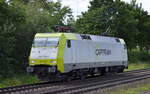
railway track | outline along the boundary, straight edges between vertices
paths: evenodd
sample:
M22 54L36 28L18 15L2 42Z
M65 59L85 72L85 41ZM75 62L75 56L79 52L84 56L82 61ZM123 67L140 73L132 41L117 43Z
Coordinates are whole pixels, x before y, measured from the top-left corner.
M131 82L145 79L150 78L150 69L140 69L142 70L138 70L130 71L118 74L112 75L107 75L102 77L98 77L86 79L82 81L80 80L76 80L69 82L57 83L59 82L53 83L45 82L32 84L26 85L17 86L4 88L0 88L0 94L33 94L66 94L68 93L69 94L88 93L87 92L96 90L111 87L117 85Z

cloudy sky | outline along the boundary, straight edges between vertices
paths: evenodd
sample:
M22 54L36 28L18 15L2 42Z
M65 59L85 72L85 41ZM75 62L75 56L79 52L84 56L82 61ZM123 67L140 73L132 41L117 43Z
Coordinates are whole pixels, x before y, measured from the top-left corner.
M62 4L66 6L68 6L73 10L73 14L76 18L76 16L82 14L80 13L88 10L89 2L90 1L92 0L52 0L55 1L61 1ZM142 3L144 9L148 11L150 14L150 0L137 0L138 3ZM124 0L123 1L129 2L132 0Z

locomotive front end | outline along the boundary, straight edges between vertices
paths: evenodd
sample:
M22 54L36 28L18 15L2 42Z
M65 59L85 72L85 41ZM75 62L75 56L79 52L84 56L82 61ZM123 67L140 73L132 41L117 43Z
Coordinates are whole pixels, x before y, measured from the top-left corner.
M45 36L38 34L37 34L34 39L31 50L29 60L29 67L27 67L27 72L30 73L37 75L40 79L42 78L46 78L47 76L51 74L55 74L57 71L57 64L58 56L59 42L60 36Z

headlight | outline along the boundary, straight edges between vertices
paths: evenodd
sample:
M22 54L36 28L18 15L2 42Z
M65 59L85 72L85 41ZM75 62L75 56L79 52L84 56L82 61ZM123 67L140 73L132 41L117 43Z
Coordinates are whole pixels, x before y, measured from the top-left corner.
M32 63L35 63L37 61L32 61Z
M56 61L51 61L51 63L56 63Z

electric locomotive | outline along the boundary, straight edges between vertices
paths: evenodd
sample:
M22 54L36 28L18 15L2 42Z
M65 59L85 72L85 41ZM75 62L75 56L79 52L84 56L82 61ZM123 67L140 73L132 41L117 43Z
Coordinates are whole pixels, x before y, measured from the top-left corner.
M119 38L104 36L89 35L85 34L67 33L37 33L35 36L32 46L29 58L29 67L27 67L27 71L30 73L37 75L39 79L46 80L52 80L57 78L62 79L68 79L77 77L82 78L86 77L88 75L100 74L103 75L108 72L123 72L124 69L128 67L127 48L125 43L123 39Z

